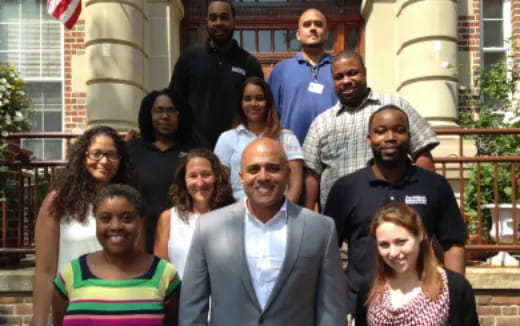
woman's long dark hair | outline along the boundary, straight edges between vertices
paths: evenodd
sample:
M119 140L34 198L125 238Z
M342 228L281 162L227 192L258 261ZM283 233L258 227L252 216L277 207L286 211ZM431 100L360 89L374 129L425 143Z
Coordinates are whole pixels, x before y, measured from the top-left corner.
M106 126L96 126L84 132L71 147L68 154L68 161L58 181L53 188L57 192L50 206L50 210L53 215L60 219L66 216L80 221L84 219L87 211L88 205L92 203L96 195L96 182L89 172L86 167L86 153L96 137L102 135L112 138L120 158L118 170L110 182L134 185L136 180L133 167L129 159L129 156L125 142L113 128Z
M185 180L186 170L186 166L191 159L198 158L204 158L210 162L215 179L215 190L211 199L210 208L211 210L225 206L235 202L231 185L229 179L229 175L226 169L224 168L215 154L209 150L204 148L198 148L190 151L187 155L183 157L174 175L174 181L170 188L170 194L173 206L177 209L178 213L181 218L186 220L193 207L193 200L188 192Z

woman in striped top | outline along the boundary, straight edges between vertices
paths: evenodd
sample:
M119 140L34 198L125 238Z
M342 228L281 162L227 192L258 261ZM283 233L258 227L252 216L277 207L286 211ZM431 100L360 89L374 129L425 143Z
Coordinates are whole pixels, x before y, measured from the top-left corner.
M101 251L81 256L65 265L61 270L54 282L56 289L53 302L54 325L77 326L81 325L112 326L134 326L176 325L180 282L174 267L166 261L137 249L137 243L142 227L143 202L139 193L128 185L114 184L101 189L93 203L96 221L96 235L102 247Z

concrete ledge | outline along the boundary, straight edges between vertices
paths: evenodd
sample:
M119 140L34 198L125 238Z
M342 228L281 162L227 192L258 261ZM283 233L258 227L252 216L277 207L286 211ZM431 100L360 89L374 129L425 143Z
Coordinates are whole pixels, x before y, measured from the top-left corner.
M520 290L520 268L516 267L466 267L466 277L469 281L475 290Z
M32 292L33 286L33 282L34 268L23 268L25 269L9 270L0 270L0 292Z

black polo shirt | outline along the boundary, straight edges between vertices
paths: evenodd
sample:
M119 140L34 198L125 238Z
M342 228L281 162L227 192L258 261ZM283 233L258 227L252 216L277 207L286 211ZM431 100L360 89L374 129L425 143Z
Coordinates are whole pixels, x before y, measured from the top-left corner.
M369 227L376 210L383 205L392 202L404 202L416 210L420 215L429 235L434 235L446 251L452 244L463 244L466 239L466 229L453 192L445 178L433 172L409 164L404 176L393 184L379 179L374 175L369 163L367 167L345 176L337 180L331 189L325 207L324 214L331 217L335 220L340 246L344 239L348 244L348 258L347 277L350 288L357 292L358 287L363 278L372 277L375 268L376 254L376 247L375 242L369 235Z
M153 246L157 220L161 213L171 206L171 201L168 195L169 188L173 181L174 173L182 156L186 155L189 150L189 146L182 146L177 144L164 151L159 150L153 143L142 139L134 139L128 143L128 146L131 158L135 166L139 186L145 203L147 248L150 250Z
M220 134L224 131L231 129L234 116L241 106L241 98L240 89L243 82L248 76L258 76L263 78L263 71L256 58L238 46L234 39L230 51L225 54L218 53L215 49L209 46L209 42L193 46L185 50L177 62L171 80L169 88L181 95L185 98L191 108L193 142L197 145L213 149Z

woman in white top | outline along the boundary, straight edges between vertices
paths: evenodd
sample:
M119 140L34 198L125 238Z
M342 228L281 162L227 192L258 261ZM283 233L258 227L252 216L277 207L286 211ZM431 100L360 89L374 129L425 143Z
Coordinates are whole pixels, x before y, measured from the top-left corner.
M91 204L97 193L105 186L111 183L118 183L131 184L135 178L124 141L113 128L100 126L87 130L74 144L70 150L67 164L58 181L42 203L35 226L35 239L36 261L33 298L33 326L47 325L53 291L53 280L56 276L57 272L65 263L84 254L102 249L96 237L96 227Z
M232 195L232 191L227 172L214 153L206 149L199 148L191 151L183 157L175 173L173 183L170 189L170 194L173 205L171 209L166 210L160 215L157 225L154 246L154 255L169 260L176 268L179 275L182 279L188 251L190 246L195 224L198 216L217 208L233 203L235 200Z
M272 138L278 140L285 150L290 165L290 177L287 197L291 202L298 203L303 187L303 152L297 138L291 130L281 129L278 114L275 106L272 92L269 85L262 79L258 77L249 77L244 82L242 89L242 109L238 113L234 124L235 128L222 133L217 141L214 151L224 165L230 169L231 181L235 198L242 199L245 195L239 177L240 164L242 153L248 144L260 136Z

